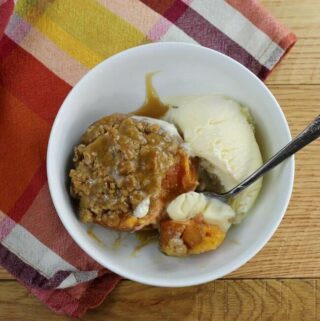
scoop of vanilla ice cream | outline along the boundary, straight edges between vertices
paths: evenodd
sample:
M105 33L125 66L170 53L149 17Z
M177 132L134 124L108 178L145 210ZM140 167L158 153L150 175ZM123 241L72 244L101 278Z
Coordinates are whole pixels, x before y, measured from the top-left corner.
M209 224L219 226L222 231L226 232L229 228L231 224L231 220L233 220L235 216L235 212L233 210L229 205L222 202L216 199L208 198L202 194L195 192L188 192L180 195L176 198L169 204L167 208L167 212L169 216L172 220L181 221L190 219L194 217L198 214L202 214L204 221Z
M196 215L203 212L207 204L207 200L205 196L201 194L194 192L189 192L181 194L170 203L167 208L168 213L170 218L174 220L187 220L192 218Z
M262 159L259 147L256 141L253 127L248 109L243 107L236 101L223 95L212 94L201 96L188 96L168 98L164 101L172 106L166 114L164 119L176 125L181 132L193 155L199 157L204 160L202 164L206 169L210 173L219 179L224 191L230 190L247 177L262 165ZM231 199L230 204L237 214L235 223L239 223L246 215L256 199L261 188L262 180L260 179L232 200Z
M208 199L206 208L204 210L203 215L204 219L208 224L215 225L219 226L222 230L226 232L230 227L236 215L232 207L225 203L217 199L211 198L213 199Z

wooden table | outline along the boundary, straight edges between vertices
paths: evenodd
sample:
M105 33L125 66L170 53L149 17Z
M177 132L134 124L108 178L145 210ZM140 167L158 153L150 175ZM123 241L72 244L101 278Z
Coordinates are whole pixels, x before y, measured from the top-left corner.
M141 285L131 281L123 281L101 307L86 314L81 320L149 320L155 321L170 320L242 320L311 321L320 320L320 140L300 152L296 158L296 175L293 196L288 210L279 228L271 240L260 253L244 266L223 279L203 285L178 289L166 289ZM288 120L293 136L320 112L320 0L262 0L263 5L284 23L295 31L299 39L294 48L268 79L267 84L281 105ZM0 320L70 320L70 318L57 315L51 312L30 294L7 273L0 268Z

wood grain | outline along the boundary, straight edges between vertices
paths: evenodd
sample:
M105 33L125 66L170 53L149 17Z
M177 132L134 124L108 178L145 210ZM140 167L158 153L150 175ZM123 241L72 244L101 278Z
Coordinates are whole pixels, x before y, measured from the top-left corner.
M12 275L7 272L4 268L0 267L0 280L9 280L14 279Z
M153 320L181 320L248 321L252 320L269 321L313 321L320 320L320 192L320 142L318 141L300 152L296 158L296 175L293 196L288 210L279 228L272 239L257 256L241 268L224 279L199 286L177 289L167 289L145 286L129 281L123 281L102 305L101 307L88 313L82 320L113 320ZM297 34L298 42L287 57L280 64L268 79L266 83L278 100L284 111L293 134L297 133L320 112L320 0L261 0L262 4L274 15ZM73 320L67 317L57 315L51 312L18 283L12 280L12 276L0 268L0 320L36 320Z
M88 312L81 320L86 321L106 321L110 320L143 321L183 320L188 321L194 320L201 321L213 320L238 321L248 321L252 320L267 321L315 321L320 319L320 302L319 279L302 280L304 279L276 280L270 280L220 280L203 285L193 287L168 289L146 286L128 281L123 281L120 285L99 308ZM49 321L60 320L72 320L68 317L56 315L44 306L25 289L13 281L1 281L0 286L0 320L18 321L22 320L29 321L45 320Z
M320 1L316 0L309 0L305 1L297 0L262 0L261 3L286 26L290 28L297 35L298 39L296 44L289 53L273 72L266 82L268 84L320 84L320 66L319 62L320 54L320 37L319 32L320 18L319 14L320 10Z

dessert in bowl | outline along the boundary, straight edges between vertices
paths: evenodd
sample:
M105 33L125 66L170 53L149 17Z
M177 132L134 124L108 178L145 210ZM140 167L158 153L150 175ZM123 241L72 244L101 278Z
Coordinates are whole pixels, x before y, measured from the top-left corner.
M124 276L140 282L163 286L181 286L202 283L227 274L247 261L264 245L274 232L286 209L292 188L294 161L290 159L265 177L261 189L261 181L229 204L227 211L222 210L211 200L205 200L199 210L201 215L184 210L179 214L190 215L182 220L175 217L184 206L179 206L199 197L202 185L218 177L217 182L225 189L243 179L246 174L250 174L251 166L259 166L261 159L259 148L252 148L252 141L260 147L262 156L266 159L290 140L290 133L280 108L270 92L256 77L235 61L209 49L185 44L168 43L143 46L126 51L107 60L88 73L70 93L59 112L52 130L48 151L48 170L49 186L56 209L63 223L76 242L90 255L106 267ZM179 192L162 203L162 210L141 225L139 217L133 215L136 208L130 205L130 215L136 218L137 225L133 224L135 230L153 226L160 230L161 249L166 255L159 251L158 243L150 243L136 253L135 248L140 244L133 232L122 234L100 226L94 227L94 233L101 240L101 244L87 234L88 224L81 223L78 217L78 210L74 205L69 194L70 182L68 178L70 169L75 166L70 161L73 147L80 143L81 136L91 124L108 115L119 113L128 115L144 102L144 76L154 70L162 71L154 77L154 85L161 98L170 108L161 118L165 121L170 122L177 128L183 141L180 145L185 153L190 174L195 165L193 157L209 175L202 175L198 168L195 172L198 181L184 190L179 187ZM215 129L193 125L191 120L197 116L181 118L178 113L193 113L194 106L206 106L209 100L211 105L209 112L216 116L221 114L215 106L220 99L226 104L236 105L234 114L226 113L224 119L241 120L242 125L223 126ZM214 168L210 166L212 159L219 160L219 154L212 155L206 133L213 132L217 138L224 131L233 137L228 143L232 148L228 149L224 138L214 141L215 145L221 142L220 150L228 162L227 167L222 163ZM243 154L244 158L232 165L233 155L239 154L238 146L251 145ZM196 254L215 248L221 244L217 250L202 254L180 258L167 256ZM251 124L251 119L243 106L247 106L255 122L257 142ZM218 212L225 212L227 219L223 223L214 215ZM171 244L182 241L186 248L176 250ZM191 134L196 129L201 141L192 141ZM244 218L245 214L249 215L242 223L235 225L226 233L231 223L236 223ZM172 235L171 231L183 231L179 236L175 235L176 240L170 242ZM207 239L194 239L194 229ZM142 123L141 119L125 116L132 122ZM175 214L170 215L170 208L176 208ZM112 246L120 240L122 246ZM183 118L187 123L178 123ZM202 120L212 118L207 115ZM195 204L202 203L199 198Z
M225 204L217 199L211 199L196 191L210 190L222 193L234 187L262 165L262 157L254 134L255 130L254 121L248 109L230 98L215 94L199 96L167 98L167 103L162 102L152 84L153 73L146 75L146 102L136 111L129 114L112 114L94 122L82 136L80 144L75 147L73 160L75 168L70 170L71 186L71 195L78 200L79 216L83 223L93 223L116 230L134 232L145 229L155 229L161 234L159 239L161 252L173 256L183 256L203 253L217 248L225 238L226 234L232 223L240 223L253 205L261 188L261 179L239 195L230 200L229 204Z
M70 171L71 183L71 193L79 202L79 211L80 219L85 223L94 223L120 231L136 231L146 228L155 228L163 215L167 203L180 194L194 189L197 182L195 168L183 146L183 141L174 126L158 120L122 114L115 114L105 117L91 125L82 137L81 142L75 149L74 158L75 168Z

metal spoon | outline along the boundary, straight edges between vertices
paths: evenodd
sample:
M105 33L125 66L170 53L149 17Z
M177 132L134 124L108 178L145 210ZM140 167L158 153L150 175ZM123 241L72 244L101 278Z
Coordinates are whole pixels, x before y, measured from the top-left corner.
M203 194L209 197L216 198L224 202L227 202L229 198L233 197L245 189L253 183L270 170L282 162L319 137L320 137L320 115L318 115L300 134L277 153L263 165L238 185L229 191L221 194L216 193L212 192L204 192Z

